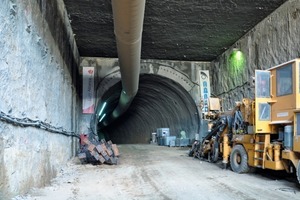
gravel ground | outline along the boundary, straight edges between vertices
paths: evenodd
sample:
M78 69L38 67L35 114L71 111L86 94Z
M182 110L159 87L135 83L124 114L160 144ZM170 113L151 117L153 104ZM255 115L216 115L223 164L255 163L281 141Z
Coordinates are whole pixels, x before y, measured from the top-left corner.
M220 167L220 164L214 164L192 158L187 156L188 148L167 147L152 145L118 145L119 149L121 153L119 165L93 165L87 164L83 165L75 159L68 163L64 169L62 169L58 177L52 181L51 185L47 187L38 189L33 189L27 195L15 197L14 200L81 200L116 199L137 199L161 200L176 199L180 200L187 199L203 199L207 200L212 199L233 200L270 199L274 200L278 199L282 200L287 199L300 199L300 189L294 177L287 177L281 173L273 173L263 170L258 173L242 174L236 174L229 169L225 170Z

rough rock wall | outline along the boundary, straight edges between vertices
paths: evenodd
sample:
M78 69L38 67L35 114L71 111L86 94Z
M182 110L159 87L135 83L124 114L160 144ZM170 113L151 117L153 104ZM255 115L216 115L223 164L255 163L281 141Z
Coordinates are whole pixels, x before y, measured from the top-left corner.
M76 46L64 6L63 2L40 0L29 1L17 0L2 0L0 9L0 111L16 118L28 118L42 121L56 127L62 127L68 131L76 131L80 105L78 95L79 86L77 65L79 58ZM26 193L29 188L43 186L49 183L63 164L74 155L74 149L77 139L49 132L36 128L15 126L0 120L0 199L7 199L11 196Z
M212 63L212 89L213 93L223 99L223 105L225 110L232 108L235 101L240 101L242 98L247 97L254 98L254 90L252 82L252 78L254 75L254 69L266 69L296 58L300 57L300 0L290 0L285 3L234 44L231 49L228 50ZM232 48L238 48L245 54L246 60L244 69L231 69L228 63Z
M189 92L190 95L193 99L195 104L198 105L200 100L199 89L199 70L203 69L207 70L211 67L209 62L197 62L179 61L157 60L141 60L141 74L149 74L158 75L170 79L169 83L170 88L173 87L173 83L171 80L175 81L179 85ZM95 86L96 102L115 84L120 81L120 75L118 63L118 59L110 58L81 57L81 67L95 67ZM81 127L88 127L90 124L91 115L83 115L83 123L87 125ZM147 139L155 129L160 127L152 127L147 131L143 130L143 134L147 134ZM176 116L166 116L169 114L165 113L164 114L166 118L171 118ZM136 143L136 141L145 142L136 138L138 140L132 141ZM158 87L156 83L153 83L153 87ZM197 130L197 126L189 129ZM155 90L159 90L159 88L153 88L153 92ZM149 105L155 104L153 100ZM180 98L180 94L178 92L177 96ZM162 120L156 123L161 124ZM152 91L152 90L148 89L148 93ZM174 107L174 111L179 108ZM180 123L175 126L180 126ZM178 133L172 133L175 135ZM140 138L144 138L141 135ZM140 98L142 101L143 97ZM158 101L155 103L160 103ZM128 143L131 143L129 140ZM119 123L120 125L123 123Z

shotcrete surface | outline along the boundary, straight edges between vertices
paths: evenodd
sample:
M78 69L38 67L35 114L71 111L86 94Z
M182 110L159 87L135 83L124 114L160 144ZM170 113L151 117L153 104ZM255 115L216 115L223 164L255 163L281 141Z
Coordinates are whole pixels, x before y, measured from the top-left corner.
M293 178L288 179L275 176L268 176L264 173L236 174L229 169L223 170L219 164L214 164L189 157L187 155L188 148L180 147L168 147L153 145L120 145L119 147L121 154L118 165L83 165L79 162L75 160L67 164L66 168L61 170L59 176L52 182L51 186L41 189L34 189L31 193L26 196L21 196L14 198L20 200L61 200L82 199L86 200L105 199L167 199L209 199L238 200L245 199L249 200L254 199L270 199L274 200L279 199L300 199L300 190Z
M142 50L141 55L143 59L179 60L192 61L211 61L221 54L237 40L287 0L258 0L212 1L204 0L198 1L192 0L181 0L169 1L153 0L151 1L146 1L142 40ZM70 17L72 28L76 37L76 41L81 56L100 57L117 57L117 53L113 28L113 22L112 9L110 1L64 0L68 12Z

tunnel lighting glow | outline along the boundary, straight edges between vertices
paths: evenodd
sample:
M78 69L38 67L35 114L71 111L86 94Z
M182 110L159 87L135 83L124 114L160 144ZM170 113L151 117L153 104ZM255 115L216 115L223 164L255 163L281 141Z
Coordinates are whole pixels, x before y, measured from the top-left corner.
M100 116L102 113L106 105L106 103L105 101L98 115L100 118Z
M244 56L243 52L237 49L233 49L233 50L229 57L229 65L231 73L237 75L241 73L243 71L246 61L245 54Z
M236 54L236 59L237 61L241 61L243 59L243 55L241 51L237 51Z
M104 115L100 118L99 122L101 122L106 115L104 112Z

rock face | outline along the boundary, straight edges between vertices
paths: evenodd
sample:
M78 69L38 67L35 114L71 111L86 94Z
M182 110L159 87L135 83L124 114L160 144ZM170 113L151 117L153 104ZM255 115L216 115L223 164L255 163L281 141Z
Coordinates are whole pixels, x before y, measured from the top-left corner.
M78 127L78 116L80 104L77 94L78 79L77 66L79 57L67 17L63 4L59 4L54 1L36 1L2 0L0 9L0 111L16 118L28 118L41 121L56 127L62 127L69 131L75 131ZM77 140L73 138L49 132L36 128L15 126L0 119L0 199L7 199L11 196L27 192L30 187L39 187L49 183L50 179L54 177L59 170L61 165L67 161L74 153L74 145Z
M180 0L170 1L152 0L146 2L142 41L142 59L176 60L193 61L212 61L222 53L254 26L266 17L287 0L239 0L229 1L223 0L215 1L203 0L199 1L193 0ZM110 58L117 57L117 53L113 28L113 22L111 1L95 1L77 0L64 0L68 12L72 20L72 24L81 56L100 57L106 57Z
M266 69L296 58L300 58L300 25L300 1L296 0L290 0L284 4L273 13L261 22L233 45L231 49L228 50L212 63L212 87L215 94L223 99L223 105L226 110L233 107L235 101L239 101L246 97L254 98L254 89L252 81L252 78L256 69ZM228 61L233 47L241 50L244 53L246 60L244 68L238 69L232 69Z

